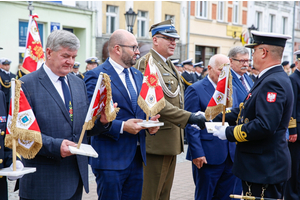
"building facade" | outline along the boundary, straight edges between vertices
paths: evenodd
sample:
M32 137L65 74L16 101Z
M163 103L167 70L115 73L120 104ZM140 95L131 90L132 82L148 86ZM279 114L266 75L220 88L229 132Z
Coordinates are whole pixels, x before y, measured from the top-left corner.
M37 21L44 52L48 35L55 29L64 29L73 32L80 40L81 44L76 61L81 62L80 70L85 72L85 64L84 62L87 57L95 55L96 44L95 31L96 24L95 23L95 12L90 9L85 9L77 7L75 2L66 2L66 3L59 1L54 3L50 2L33 1L34 10L31 12L38 15ZM12 60L10 72L16 73L18 64L22 63L25 51L27 30L29 17L28 2L26 1L0 1L0 11L1 15L0 24L1 29L0 34L1 41L0 46L4 48L0 52L0 58L4 57Z

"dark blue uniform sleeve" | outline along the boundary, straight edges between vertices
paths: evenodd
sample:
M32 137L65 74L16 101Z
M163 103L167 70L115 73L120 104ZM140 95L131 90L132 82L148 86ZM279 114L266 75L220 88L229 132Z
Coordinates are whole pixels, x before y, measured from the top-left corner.
M294 96L294 103L293 107L292 118L293 120L297 120L297 109L299 109L299 106L297 105L298 101L297 99L298 97L298 87L299 89L297 82L294 78L294 76L291 76L290 78L293 90ZM297 134L297 126L296 127L290 128L289 129L289 135L292 135ZM295 124L297 125L297 123Z

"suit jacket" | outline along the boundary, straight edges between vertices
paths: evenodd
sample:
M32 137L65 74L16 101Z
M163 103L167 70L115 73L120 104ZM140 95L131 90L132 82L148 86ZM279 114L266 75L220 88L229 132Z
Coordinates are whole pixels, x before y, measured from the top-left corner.
M294 73L289 76L292 85L294 96L294 102L292 116L293 119L296 119L296 127L294 128L290 128L289 130L289 134L292 135L297 134L297 140L300 140L300 104L299 106L300 98L300 72L296 69Z
M72 75L67 75L71 95L73 103L73 124L71 121L69 114L61 97L52 83L50 79L44 70L44 66L20 79L23 83L22 88L32 108L41 131L43 145L41 149L34 159L21 159L25 167L37 167L36 172L24 176L20 181L20 189L19 193L20 197L31 199L68 199L73 196L78 186L79 180L82 180L86 192L88 192L88 158L84 156L75 155L62 158L60 152L60 147L63 139L67 139L76 143L78 142L85 119L88 107L88 102L85 85L83 81ZM87 144L87 139L85 135L82 142Z
M7 113L6 110L6 99L4 94L0 89L0 118L1 116L0 123L0 169L11 166L12 160L12 153L10 149L4 146L6 126ZM8 199L7 182L6 177L1 177L0 180L0 186L1 190L0 195L0 200L6 200Z
M194 128L189 125L185 128L186 132L187 140L189 145L188 148L187 159L192 161L194 159L200 157L205 156L209 165L219 165L223 163L229 154L232 161L234 160L234 156L235 148L236 144L225 140L221 140L217 137L214 137L211 133L207 133L207 129L201 130L200 131ZM185 107L187 111L194 112L200 111L205 112L208 104L215 91L215 89L207 77L195 83L186 89L185 94ZM236 102L236 90L233 93L233 101ZM238 106L235 103L234 107Z
M288 127L290 118L292 114L293 102L294 97L290 80L284 71L281 64L269 70L260 77L255 83L251 89L241 108L234 108L231 112L226 114L226 121L228 120L231 126L226 128L226 136L229 141L233 142L237 142L233 168L233 173L242 180L255 183L264 184L276 184L289 180L291 173L291 159L286 138L286 131ZM236 126L236 120L238 120L238 125Z
M139 139L141 152L141 153L144 162L146 165L145 139L145 131L141 130L138 134L134 135L124 131L123 134L120 133L122 122L132 118L145 119L145 114L138 105L136 111L134 114L131 101L127 91L119 76L113 67L107 59L104 63L90 71L87 72L84 80L86 84L88 96L91 100L100 71L110 76L111 82L112 98L114 102L117 102L120 109L115 120L113 120L110 129L105 132L97 131L96 129L92 132L98 132L98 134L92 133L93 137L91 139L91 144L97 152L99 156L98 158L90 158L90 163L92 168L106 170L122 170L127 168L131 163L136 153L137 147L137 142ZM138 94L139 94L142 85L143 75L137 70L132 67L130 69L134 79ZM98 119L96 122L96 127L100 128L101 124Z
M167 61L167 65L156 52L151 49L150 48L150 52L138 60L135 67L143 73L144 73L146 66L146 61L150 54L152 55L154 63L158 68L161 74L165 85L170 88L171 92L175 92L179 84L180 90L180 94L173 98L169 97L165 94L164 95L166 105L159 113L161 116L159 120L160 121L164 122L164 126L160 127L158 131L155 136L150 136L147 132L146 143L147 144L146 149L147 153L151 154L162 155L176 155L181 153L184 149L183 129L186 125L191 114L191 113L184 110L184 88L182 83L178 72L170 60Z
M247 92L245 88L244 87L241 82L231 68L232 79L232 83L234 87L235 86L237 90L238 103L243 102L248 93ZM249 76L245 73L244 75L245 79L250 87L250 89L253 85L253 82Z

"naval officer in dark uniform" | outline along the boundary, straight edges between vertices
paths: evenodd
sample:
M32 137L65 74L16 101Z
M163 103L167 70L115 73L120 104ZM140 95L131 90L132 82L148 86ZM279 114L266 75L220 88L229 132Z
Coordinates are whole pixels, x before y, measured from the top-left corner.
M192 58L188 59L182 62L182 66L183 66L185 70L181 75L181 77L184 82L185 89L187 89L187 87L191 85L195 82L196 82L196 79L193 71L194 69L192 61Z
M286 191L284 197L285 200L291 200L300 199L300 193L299 189L300 185L299 179L300 180L300 153L300 50L294 52L297 58L295 62L295 66L296 70L289 77L291 81L293 89L294 95L294 103L292 116L290 120L289 129L289 140L288 144L291 155L292 163L292 170L291 177L288 181L286 187Z
M291 177L291 158L286 137L286 133L292 113L293 105L293 92L291 83L281 64L282 56L286 40L292 38L289 36L271 33L264 33L256 31L252 31L254 42L246 47L253 49L253 66L260 72L257 80L240 106L231 110L226 116L226 120L230 125L229 127L219 126L213 134L221 139L237 143L233 168L233 173L242 180L243 194L259 197L282 199L284 192L286 181Z
M194 74L196 82L202 79L202 73L204 68L203 63L203 61L199 62L194 64L195 71L195 74Z
M3 60L2 58L2 68L0 70L0 77L1 89L4 93L6 97L6 102L7 106L6 108L8 111L8 107L10 96L11 79L16 77L16 75L10 72L10 67L11 61L8 59L4 58Z

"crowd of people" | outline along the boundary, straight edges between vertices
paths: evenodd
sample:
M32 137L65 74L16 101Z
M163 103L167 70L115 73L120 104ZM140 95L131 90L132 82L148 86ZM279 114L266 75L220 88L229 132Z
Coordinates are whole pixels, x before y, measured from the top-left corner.
M26 75L16 72L22 83L22 89L34 113L41 131L43 146L34 159L20 159L25 167L36 167L36 172L24 175L18 182L20 200L37 199L66 199L77 200L82 199L83 188L89 193L88 176L89 163L96 178L98 199L105 200L169 200L176 164L176 156L184 151L184 133L188 147L186 159L191 161L195 191L194 200L230 199L229 195L234 194L286 200L300 199L299 190L300 141L298 124L300 111L297 104L300 99L300 51L295 52L297 58L294 67L281 59L286 41L290 36L252 31L254 42L245 46L236 46L231 48L227 55L217 54L212 56L207 64L200 62L193 64L192 59L182 61L169 59L173 56L179 36L170 19L151 26L152 47L148 53L138 58L140 53L138 43L134 35L125 30L116 30L110 37L108 43L109 57L101 65L97 57L86 58L86 73L79 72L80 63L75 61L80 44L79 40L74 34L64 30L55 31L48 35L45 54L47 60L38 70ZM87 131L83 139L83 143L90 143L100 157L94 158L72 154L67 146L76 146L100 72L108 74L111 80L112 99L120 109L115 120L108 122L104 113L96 120L92 130ZM163 127L146 128L137 124L147 118L137 102L143 81L143 76L150 57L156 67L165 100L165 107L149 120L165 122ZM205 126L205 110L216 89L223 66L230 65L232 78L232 108L227 110L225 119L229 126L217 126L214 133L208 133ZM17 76L10 72L11 60L1 58L0 63L1 102L0 109L0 168L11 165L11 151L4 147L5 128L10 95L10 81ZM6 177L0 177L0 187L7 188ZM217 122L222 121L222 112L212 121ZM0 199L7 199L7 190L0 194ZM251 57L247 48L251 50Z

